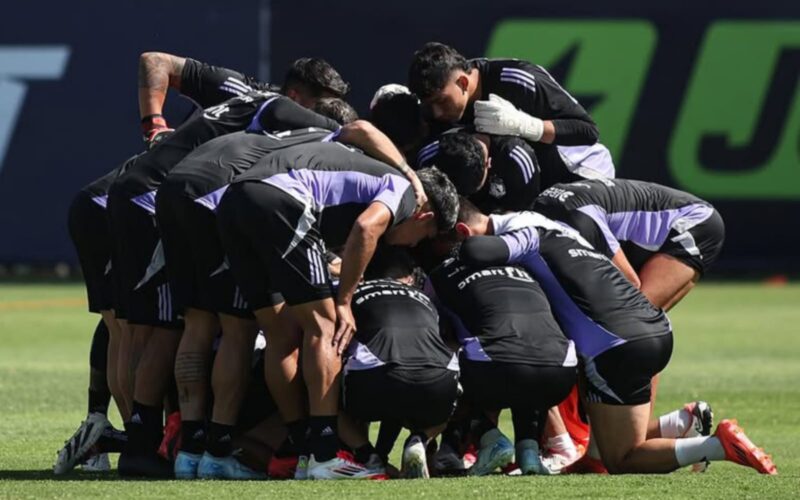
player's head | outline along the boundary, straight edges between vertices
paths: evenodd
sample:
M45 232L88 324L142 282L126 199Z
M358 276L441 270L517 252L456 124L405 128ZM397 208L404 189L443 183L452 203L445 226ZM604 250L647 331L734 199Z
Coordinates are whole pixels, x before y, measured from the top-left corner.
M414 53L408 76L410 90L420 98L424 106L434 120L451 123L460 120L469 102L470 81L469 77L470 65L466 58L453 48L440 43L430 42Z
M448 176L455 186L458 193L465 196L471 195L478 191L484 184L487 176L489 166L488 149L475 135L466 132L461 131L452 133L443 134L438 140L437 151L432 160L438 168Z
M405 248L383 244L380 244L377 248L365 271L364 276L365 280L382 279L389 278L404 281L412 281L414 276L415 266L415 262Z
M458 195L452 183L443 172L434 167L430 167L416 172L427 196L428 201L409 218L387 231L385 240L388 244L402 246L414 246L423 239L435 237L438 233L451 230L456 222L459 206Z
M350 91L350 86L341 76L327 61L317 58L300 58L293 62L286 75L281 91L285 95L304 107L312 108L318 99L325 97L332 97L343 98Z
M462 197L459 201L459 207L457 221L454 226L454 230L458 240L462 240L467 237L477 235L484 235L488 233L486 229L488 217L480 211L480 209L467 199Z
M341 125L346 125L358 120L358 115L354 108L341 98L329 97L325 97L317 100L316 104L311 108L317 113L327 117L335 121Z
M407 92L395 92L382 95L374 99L370 111L370 121L380 130L389 137L401 152L409 158L414 156L426 132L427 126L422 118L421 106L417 97Z

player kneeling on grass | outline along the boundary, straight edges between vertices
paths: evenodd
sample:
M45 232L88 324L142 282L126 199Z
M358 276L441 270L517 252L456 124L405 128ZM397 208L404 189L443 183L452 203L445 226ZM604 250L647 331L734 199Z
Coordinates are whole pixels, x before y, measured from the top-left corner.
M516 446L516 460L523 474L550 474L543 463L539 446L548 410L566 397L575 383L577 372L577 358L573 342L565 337L554 318L542 289L525 269L507 265L488 267L467 265L452 257L433 270L429 275L441 309L461 344L461 381L464 387L464 396L472 406L485 412L474 435L481 440L477 461L470 470L471 475L486 475L509 464L515 455L515 448L497 427L495 418L501 409L511 408Z
M565 334L574 341L583 365L588 414L603 463L610 473L662 473L703 461L727 460L753 468L762 473L775 475L776 469L770 457L752 443L733 420L722 420L713 435L679 439L647 437L651 410L650 395L652 376L663 370L672 355L672 335L670 323L662 310L652 305L603 254L595 250L576 232L539 214L527 212L487 216L477 210L461 210L457 233L467 237L459 250L459 259L471 265L497 265L516 263L526 268L542 287Z
M343 397L344 420L353 419L357 425L344 425L339 429L342 437L356 452L356 459L365 464L376 451L368 441L366 423L376 421L398 423L412 431L403 448L401 473L406 478L428 478L429 473L426 457L426 447L443 429L454 408L458 392L458 360L439 335L439 318L435 307L424 293L413 286L414 263L405 251L396 247L383 246L379 249L366 271L365 280L355 292L352 308L356 324L356 334L348 349L348 357L344 367ZM348 427L353 429L348 433L344 432Z

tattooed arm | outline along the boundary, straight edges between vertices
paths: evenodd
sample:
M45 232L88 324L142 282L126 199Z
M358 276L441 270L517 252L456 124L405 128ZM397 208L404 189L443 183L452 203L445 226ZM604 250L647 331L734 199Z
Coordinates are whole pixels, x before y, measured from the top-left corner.
M138 90L140 117L145 118L152 115L161 115L167 92L170 87L180 91L181 83L181 77L186 60L185 58L161 52L145 52L139 57L138 78Z

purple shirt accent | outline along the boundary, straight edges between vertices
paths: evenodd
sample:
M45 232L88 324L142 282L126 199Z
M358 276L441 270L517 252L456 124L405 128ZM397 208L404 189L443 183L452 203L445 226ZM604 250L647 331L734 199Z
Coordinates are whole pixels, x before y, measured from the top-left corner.
M557 150L567 166L569 171L585 178L595 178L600 177L615 178L615 167L610 153L608 149L600 143L596 143L592 145L574 146L557 146Z
M152 215L156 214L155 213L155 204L156 190L154 190L149 192L135 197L131 199L132 202L145 210Z
M95 203L104 209L106 209L107 205L108 195L102 195L100 196L95 196L91 198L94 203Z
M509 252L509 263L513 263L525 256L532 253L538 253L539 247L539 237L537 227L527 227L507 233L498 236L507 244Z
M345 366L345 373L352 370L355 371L366 370L376 368L386 364L378 358L363 344L353 339L348 349L348 359Z
M578 210L592 218L600 228L612 252L616 252L620 247L619 241L630 241L647 250L656 251L664 244L670 231L674 228L679 232L683 232L708 219L713 214L713 208L704 204L697 203L687 205L679 208L659 211L645 211L623 212L608 214L601 208L595 205L580 207Z
M215 212L219 204L222 197L228 189L229 185L228 184L202 197L193 201L207 208L213 212Z
M248 132L260 132L264 131L264 129L260 122L260 117L262 113L268 106L271 103L281 96L277 95L271 98L270 98L263 103L259 108L257 112L248 126L246 130Z
M326 207L352 203L371 203L377 201L383 203L395 215L404 193L410 186L410 182L400 175L388 174L379 177L359 172L349 171L323 171L303 169L298 169L285 173L279 174L266 178L262 182L278 188L304 202L310 198L316 210L320 211Z
M531 272L545 293L547 297L554 315L566 336L574 342L577 350L585 358L591 359L610 349L626 343L626 340L615 335L587 316L575 303L563 288L547 264L541 256L532 252L519 261L527 270Z

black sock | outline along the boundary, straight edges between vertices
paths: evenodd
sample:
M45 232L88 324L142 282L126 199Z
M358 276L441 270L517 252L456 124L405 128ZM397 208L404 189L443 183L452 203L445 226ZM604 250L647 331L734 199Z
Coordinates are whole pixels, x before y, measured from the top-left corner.
M128 440L126 432L120 431L112 427L108 427L103 432L96 445L100 453L121 453L127 444Z
M402 430L402 425L400 422L389 420L383 420L380 424L379 431L375 446L376 451L381 458L386 463L388 463L388 456L393 448L396 441Z
M366 464L369 460L372 454L377 454L375 447L370 443L368 443L359 447L354 450L354 456L357 462L362 464Z
M310 434L309 445L310 451L317 462L323 462L333 459L336 455L339 445L337 429L337 422L338 418L335 414L334 416L311 416L309 420Z
M309 428L307 419L299 419L286 424L288 435L286 441L285 440L286 447L283 451L287 454L282 456L291 456L308 455L308 438Z
M131 451L145 454L156 453L163 436L163 411L161 407L144 405L134 400L132 407L131 419L127 427L129 440L127 449Z
M216 457L223 457L228 456L233 452L232 443L234 426L221 424L216 423L212 421L209 426L208 431L208 437L206 446L206 450L212 455Z
M88 391L88 413L99 413L107 417L108 408L110 403L111 394L107 387L97 390L90 388Z
M205 422L203 421L190 421L186 420L181 422L181 443L180 450L188 453L197 454L202 454L205 450L206 441Z

